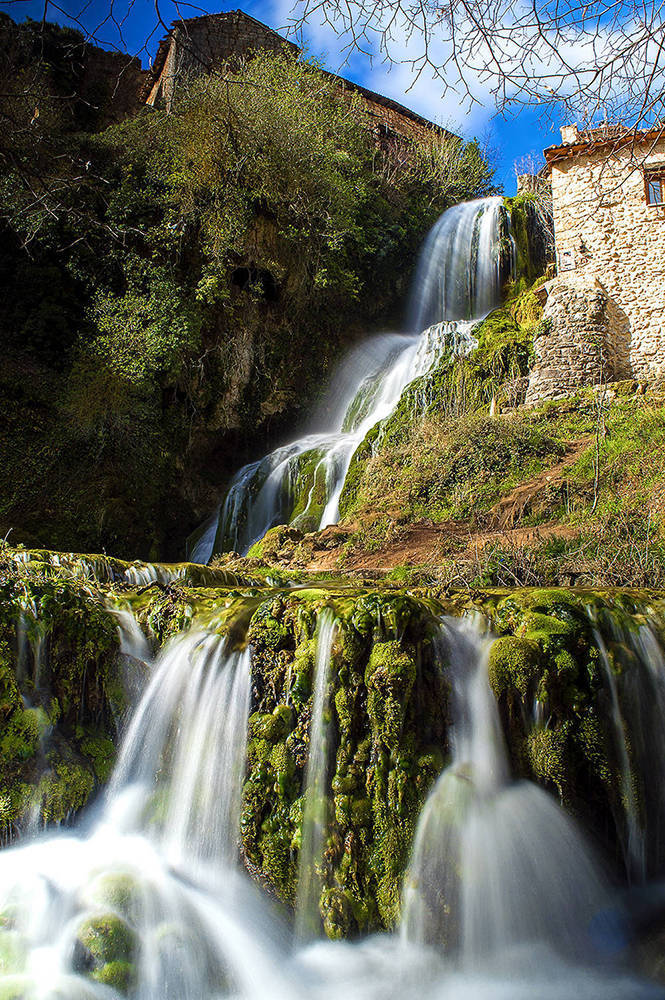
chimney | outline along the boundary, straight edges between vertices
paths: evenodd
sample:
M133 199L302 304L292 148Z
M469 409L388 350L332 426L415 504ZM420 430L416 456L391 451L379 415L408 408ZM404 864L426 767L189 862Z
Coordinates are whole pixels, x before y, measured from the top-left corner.
M562 144L567 145L573 144L580 140L580 135L577 124L574 124L561 127L561 132Z

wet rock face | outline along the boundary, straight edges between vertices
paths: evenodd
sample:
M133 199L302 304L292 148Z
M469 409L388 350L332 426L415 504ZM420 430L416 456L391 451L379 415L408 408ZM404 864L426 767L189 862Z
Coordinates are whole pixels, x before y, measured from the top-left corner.
M655 705L660 698L647 657L656 655L662 623L659 610L645 613L647 595L578 593L561 590L525 590L463 597L456 612L475 607L483 612L495 637L489 649L488 676L498 703L513 776L539 783L590 830L621 878L634 867L635 837L646 845L643 862L648 872L663 870L663 846L652 835L662 822L663 804L650 779L659 727L657 711L648 712L645 701ZM431 639L438 615L432 607L394 593L357 595L337 609L341 623L332 653L333 667L327 700L332 738L328 775L327 836L321 875L320 912L326 932L334 938L396 924L400 910L399 894L416 821L432 782L449 760L450 679L445 655L434 656ZM268 602L252 621L256 712L251 718L248 780L244 790L243 847L252 868L260 871L281 898L292 904L296 898L302 827L304 780L311 721L316 611L294 596L278 608ZM647 638L655 644L648 656L644 651Z
M0 837L9 842L23 831L28 816L40 823L59 823L71 819L108 778L114 762L117 727L127 708L115 622L105 608L101 595L82 579L65 578L34 558L22 565L0 566Z
M446 736L447 688L430 641L437 624L432 611L411 599L392 594L368 594L344 599L320 592L311 600L266 601L255 613L247 636L253 647L254 712L249 721L248 774L243 796L242 847L251 867L260 871L281 899L294 904L298 887L298 861L302 838L306 769L311 731L316 644L316 616L322 606L332 605L340 621L331 652L331 668L325 698L324 718L328 737L326 834L321 872L320 910L326 932L332 937L344 937L369 929L394 925L398 917L400 887L419 807L442 765Z

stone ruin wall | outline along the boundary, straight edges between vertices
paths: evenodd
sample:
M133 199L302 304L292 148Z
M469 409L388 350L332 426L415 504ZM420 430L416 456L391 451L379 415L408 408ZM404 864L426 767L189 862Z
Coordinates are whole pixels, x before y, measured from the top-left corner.
M615 317L612 303L600 282L583 276L554 279L549 284L547 302L543 320L534 339L535 365L530 374L525 402L529 405L541 400L569 396L582 387L627 377L629 372L616 349L616 340L614 336Z
M529 380L527 402L567 395L581 387L628 377L651 378L665 374L665 207L647 205L642 166L665 164L665 139L644 150L630 146L608 153L606 149L569 156L551 165L558 277L548 284L544 320L534 346L536 363Z
M262 24L238 12L227 12L223 16L206 15L175 26L170 36L161 44L169 47L166 58L146 96L145 103L152 105L164 104L169 109L172 102L177 81L186 75L207 72L242 59L252 52L286 50L296 55L301 51L297 46ZM351 100L357 95L356 99L378 141L391 133L412 140L424 140L440 133L436 126L402 112L389 101L322 69L325 75L333 78L339 86L341 92Z
M83 67L83 75L79 85L80 96L89 103L91 107L99 109L98 127L104 127L121 122L129 116L137 113L144 104L141 96L148 74L142 67L138 58L128 56L122 53L104 50L96 46L86 45Z
M165 63L146 100L147 104L163 103L169 108L172 101L176 80L186 74L209 72L223 63L244 58L251 51L266 50L275 52L285 49L297 53L297 47L264 26L237 12L229 12L222 17L208 16L187 20L184 24L178 24L172 30Z

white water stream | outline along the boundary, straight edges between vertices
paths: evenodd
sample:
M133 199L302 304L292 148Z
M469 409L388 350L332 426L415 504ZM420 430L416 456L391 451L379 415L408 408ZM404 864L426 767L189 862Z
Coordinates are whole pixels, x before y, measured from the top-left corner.
M435 787L422 813L405 890L403 932L352 943L318 941L294 947L292 933L281 915L240 870L237 849L250 687L250 651L230 650L217 634L196 629L172 641L160 654L129 725L107 796L97 815L77 831L50 834L0 852L0 996L9 1000L119 1000L122 994L112 983L126 969L128 995L139 1000L348 1000L440 998L444 1000L533 1000L656 1000L661 991L634 978L598 950L614 937L608 893L585 841L556 803L532 785L511 782L496 709L485 674L487 640L472 622L449 620L443 624L438 658L452 686L453 761ZM307 784L314 806L326 788L325 712L336 621L329 611L319 620L316 683ZM99 927L107 962L95 973L107 982L94 982L83 945ZM304 821L312 827L305 872L312 872L322 845L316 807ZM125 645L137 655L146 655L139 636L124 621ZM311 895L303 895L305 937L311 935Z
M304 804L299 862L299 881L296 908L296 939L304 943L320 934L319 902L322 884L316 869L321 863L327 826L331 707L328 702L328 690L331 678L332 651L338 628L333 610L325 607L318 617L316 638L317 646L314 668L314 686L308 760L305 777Z
M452 759L430 795L419 821L410 869L405 881L402 935L416 943L442 946L446 955L463 968L477 968L489 962L504 968L515 952L521 953L520 968L539 962L543 944L570 958L582 959L592 951L588 932L595 919L597 931L602 933L602 914L608 905L609 895L588 847L575 825L549 794L527 781L512 782L496 703L487 678L487 654L490 643L473 624L449 620L443 625L441 642L452 685L453 708Z
M244 553L274 525L291 521L297 503L301 507L294 523L323 528L338 521L340 497L354 453L369 431L393 413L406 387L434 367L446 356L468 352L474 345L472 327L500 302L502 277L501 242L505 216L502 198L494 197L457 205L443 214L424 245L412 292L408 334L381 334L354 349L340 367L309 432L242 468L236 475L219 510L200 528L200 535L190 554L193 562L207 563L214 551L222 549Z

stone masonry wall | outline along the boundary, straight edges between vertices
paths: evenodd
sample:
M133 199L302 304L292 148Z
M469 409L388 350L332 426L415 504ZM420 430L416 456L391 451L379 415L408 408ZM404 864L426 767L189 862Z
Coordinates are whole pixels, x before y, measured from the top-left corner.
M264 26L239 12L233 11L221 16L204 16L188 20L172 29L167 57L162 70L151 90L146 103L151 104L163 103L170 108L177 79L186 74L207 72L227 62L244 58L249 52L261 50L276 51L284 49L296 52L298 48Z
M606 309L613 330L609 335L625 375L658 376L665 372L665 207L647 205L644 186L643 166L665 166L665 139L638 148L631 144L618 148L596 147L551 158L551 172L558 272L564 279L574 275L591 285L597 279L610 300ZM571 317L572 337L576 336L577 321ZM552 302L551 311L557 311L558 303Z
M625 374L617 348L615 318L607 292L598 281L582 274L558 277L548 284L548 295L543 320L534 341L535 365L531 372L525 401L528 406L539 400L569 396L580 388L619 378Z

